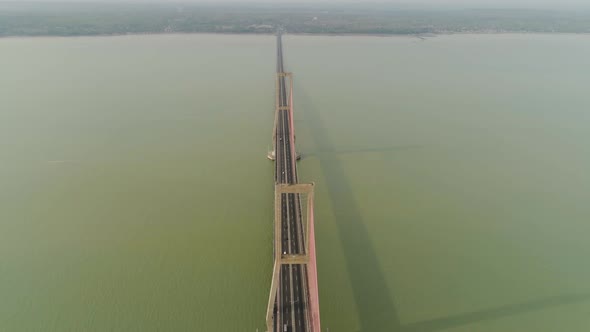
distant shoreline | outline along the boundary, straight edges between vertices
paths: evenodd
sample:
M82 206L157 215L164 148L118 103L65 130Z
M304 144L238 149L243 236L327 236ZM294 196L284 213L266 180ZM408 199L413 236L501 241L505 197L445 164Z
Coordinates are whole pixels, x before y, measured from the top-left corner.
M590 34L590 10L565 10L515 9L472 9L466 8L444 9L411 9L387 5L314 5L304 4L281 6L271 4L245 5L148 3L32 3L20 2L0 3L0 38L13 37L73 37L178 34L193 34L270 35L279 28L295 35L318 36L370 36L374 37L417 36L424 38L441 35L465 34Z
M283 35L300 36L340 37L376 37L391 38L393 37L427 39L441 36L462 35L590 35L590 32L531 32L504 31L500 32L453 32L439 33L417 34L381 34L359 33L286 33ZM256 33L248 32L244 33L232 32L171 32L151 33L127 33L105 34L69 35L8 35L0 36L0 40L5 39L64 38L114 37L137 36L146 36L201 35L216 35L239 36L274 36L274 33Z

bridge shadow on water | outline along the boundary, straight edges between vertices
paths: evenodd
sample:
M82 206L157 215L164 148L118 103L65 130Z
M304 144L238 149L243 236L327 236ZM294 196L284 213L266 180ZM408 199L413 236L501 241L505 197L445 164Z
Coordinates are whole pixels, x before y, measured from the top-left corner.
M353 195L353 190L335 151L335 148L327 134L318 109L310 109L311 103L306 103L307 109L301 111L305 118L314 142L321 153L316 153L330 197L342 247L346 258L347 268L353 291L354 298L359 317L361 331L369 331L373 332L384 331L396 332L401 331L401 327L395 304L387 285L374 248L357 203ZM296 89L298 101L307 97L299 85Z
M405 150L410 150L423 148L423 145L401 145L395 146L373 148L346 149L338 150L319 150L315 152L302 153L302 158L317 157L315 158L325 157L325 154L335 154L340 155L362 153L371 153L378 152L382 153L393 152L397 152Z
M557 306L585 302L590 300L590 293L560 295L516 304L509 305L406 324L402 324L394 301L393 289L389 289L358 205L353 195L353 189L338 158L339 153L372 152L391 152L397 150L420 148L420 146L408 146L336 151L333 143L326 134L325 126L318 109L314 109L311 103L303 102L305 109L298 109L303 115L305 124L309 129L318 152L306 156L314 156L318 159L330 197L342 247L345 257L359 319L360 331L365 332L433 332L489 320L531 312ZM310 101L302 87L297 84L297 100Z
M590 293L582 293L580 294L568 294L549 297L531 301L507 305L484 310L460 314L439 318L408 324L403 327L402 331L407 332L432 332L488 320L498 319L505 317L517 315L558 306L586 302L590 300Z

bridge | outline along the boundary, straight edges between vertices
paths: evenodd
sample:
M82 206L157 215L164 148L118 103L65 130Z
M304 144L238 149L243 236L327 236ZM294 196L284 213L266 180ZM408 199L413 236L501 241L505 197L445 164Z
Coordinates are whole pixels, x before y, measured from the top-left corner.
M299 158L295 148L295 136L293 116L293 75L284 71L282 37L280 31L277 35L276 102L273 136L273 148L267 156L275 162L274 262L270 293L266 316L267 332L298 332L303 331L320 332L319 300L315 248L313 208L314 190L314 183L299 183L296 162Z

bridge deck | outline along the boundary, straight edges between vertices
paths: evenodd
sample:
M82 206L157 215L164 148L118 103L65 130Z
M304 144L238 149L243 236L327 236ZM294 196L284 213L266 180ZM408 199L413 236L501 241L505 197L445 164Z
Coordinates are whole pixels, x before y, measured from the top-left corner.
M276 201L277 225L280 229L274 231L277 235L275 247L275 273L271 290L271 298L274 302L272 313L272 330L278 332L291 331L319 331L319 312L317 294L317 282L315 260L315 246L313 236L313 229L309 229L310 224L304 225L301 212L302 191L297 191L302 185L297 185L298 181L295 146L292 103L292 80L290 86L291 94L287 90L287 77L291 78L290 74L284 72L282 41L280 32L277 36L277 104L273 142L274 146L275 166L275 182L279 188L292 188L279 191L276 195ZM313 224L313 204L308 208L308 214ZM310 298L314 301L315 305L310 305ZM277 282L275 295L273 288Z

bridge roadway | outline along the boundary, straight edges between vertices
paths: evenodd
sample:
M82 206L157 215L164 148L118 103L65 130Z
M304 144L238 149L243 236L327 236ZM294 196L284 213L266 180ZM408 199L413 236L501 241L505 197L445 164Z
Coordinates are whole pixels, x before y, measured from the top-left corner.
M308 307L309 300L306 265L301 264L281 265L277 296L274 311L274 331L279 332L287 331L292 332L309 331L310 327ZM277 60L278 88L278 110L276 134L275 169L275 182L283 184L296 184L298 180L295 159L294 147L291 114L288 109L289 104L285 76L280 74L284 73L282 40L280 32L277 36ZM301 254L305 251L300 199L299 194L283 193L281 197L281 205L282 245L281 252L274 254Z

